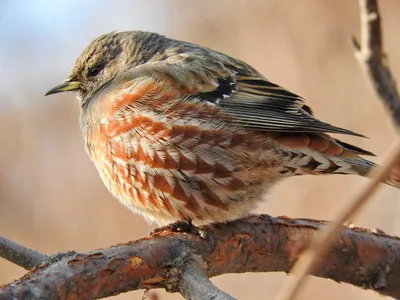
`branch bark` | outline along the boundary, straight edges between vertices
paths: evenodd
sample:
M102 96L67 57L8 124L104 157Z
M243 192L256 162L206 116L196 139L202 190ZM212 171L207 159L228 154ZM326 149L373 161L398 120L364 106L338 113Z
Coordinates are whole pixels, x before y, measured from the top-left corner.
M208 278L228 273L289 271L314 234L324 226L325 222L302 219L273 218L264 214L222 224L213 224L205 227L210 238L204 239L196 235L166 231L139 240L85 253L68 253L54 256L43 265L37 267L20 279L0 287L0 299L24 298L35 299L97 299L133 290L142 289L164 288L172 292L179 292L189 299L232 299L229 295L218 291L208 293L210 289ZM313 275L349 283L363 288L375 290L380 294L400 298L400 288L398 284L400 273L400 239L381 234L377 234L365 229L344 227L343 231L327 254L321 257L321 265L313 271ZM186 272L191 269L190 263L195 265L191 274ZM195 291L197 283L201 284L202 288ZM200 277L199 281L195 279L197 273Z
M179 286L181 293L186 299L197 300L209 299L216 300L236 300L228 294L220 290L214 285L211 282L206 275L198 262L194 260L188 262L183 266L181 280Z

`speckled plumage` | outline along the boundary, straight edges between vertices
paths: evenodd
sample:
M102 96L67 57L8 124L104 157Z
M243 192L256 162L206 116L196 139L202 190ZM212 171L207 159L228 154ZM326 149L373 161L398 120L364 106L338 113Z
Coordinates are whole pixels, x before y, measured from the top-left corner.
M269 81L254 69L243 62L207 48L175 40L153 33L130 31L105 34L93 41L80 55L68 80L63 84L51 90L49 94L62 91L77 90L81 108L81 125L88 152L110 192L128 208L159 224L190 219L197 224L232 219L246 215L260 203L268 190L282 178L304 174L357 174L365 176L374 164L360 157L372 153L332 138L327 133L358 134L317 120L302 98ZM393 175L386 182L399 187L397 176Z

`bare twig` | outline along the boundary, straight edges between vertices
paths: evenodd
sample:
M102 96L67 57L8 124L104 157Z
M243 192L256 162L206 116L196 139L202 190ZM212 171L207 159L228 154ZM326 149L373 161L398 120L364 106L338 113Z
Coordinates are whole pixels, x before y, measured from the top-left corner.
M188 291L182 285L194 283L195 274L204 273L207 278L228 273L289 271L303 250L317 231L324 227L325 222L302 219L277 218L261 215L225 223L206 226L205 230L215 239L215 243L209 242L214 239L204 239L194 235L167 231L132 242L85 253L71 253L53 257L44 264L34 269L20 279L0 287L0 300L25 298L34 299L97 299L132 290L142 289L165 288L169 291L178 291L185 295ZM322 265L314 271L313 275L349 283L361 287L374 290L383 295L400 298L400 288L398 281L400 274L400 239L358 228L345 228L327 254L321 257ZM186 272L191 269L193 261L199 262L194 273ZM205 299L208 291L208 287L203 291ZM203 286L208 286L206 281Z
M400 130L400 99L395 82L387 65L383 52L380 18L377 1L375 0L360 0L361 22L361 47L354 37L353 42L356 49L356 56L363 68L369 76L377 93L389 111L396 125ZM302 285L305 281L306 277L318 264L318 257L326 252L329 248L334 239L341 229L341 224L345 222L355 215L367 202L377 188L380 182L389 175L394 166L398 165L400 158L400 138L393 150L389 152L387 160L383 163L384 167L376 172L371 172L372 180L360 193L340 214L321 234L317 236L310 247L296 265L292 271L297 277L288 278L288 282L281 290L276 299L283 300L292 300L296 298Z
M397 89L395 80L388 66L388 60L384 52L381 29L381 20L378 5L376 0L359 0L361 17L361 44L353 37L353 42L355 50L355 55L361 66L369 78L375 90L387 109L398 129L400 129L400 97Z
M18 265L27 270L29 270L41 264L46 260L47 256L36 251L25 247L16 243L5 238L0 236L0 256Z

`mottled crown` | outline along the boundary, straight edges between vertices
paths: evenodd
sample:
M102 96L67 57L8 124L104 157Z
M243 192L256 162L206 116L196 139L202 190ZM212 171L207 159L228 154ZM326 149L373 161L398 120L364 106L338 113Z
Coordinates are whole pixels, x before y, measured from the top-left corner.
M170 40L158 34L154 33L139 31L128 31L126 32L113 32L101 35L89 44L76 61L70 76L70 81L76 81L80 83L79 94L79 99L85 99L119 74L133 67L149 61L158 59L165 50Z

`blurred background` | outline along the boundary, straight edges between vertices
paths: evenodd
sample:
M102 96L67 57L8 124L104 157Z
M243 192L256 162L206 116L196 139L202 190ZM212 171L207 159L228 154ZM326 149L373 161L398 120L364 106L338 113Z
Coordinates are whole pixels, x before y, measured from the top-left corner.
M0 63L2 71L0 75L0 235L48 254L68 250L85 251L135 239L148 234L151 229L142 218L134 215L113 199L101 182L94 167L85 153L78 122L78 106L73 93L48 97L43 96L47 90L67 77L77 56L90 41L106 31L139 29L153 31L213 48L248 62L273 81L305 97L319 118L366 135L371 139L344 137L344 141L353 142L378 154L378 163L395 137L394 131L370 85L363 75L354 57L350 40L353 35L359 36L359 21L358 0L306 0L300 1L278 0L211 0L193 1L181 0L115 1L45 0L15 1L0 0ZM368 181L362 178L341 176L311 177L288 179L274 189L267 201L256 212L330 220L356 192ZM212 280L222 289L241 299L269 298L276 294L286 277L281 273L225 275ZM400 193L393 188L383 187L354 222L359 225L371 228L377 227L391 234L400 236L400 218L395 218L400 209ZM385 46L394 75L400 80L400 44L399 35L400 1L396 0L380 1L383 23ZM343 284L312 278L300 299L355 299L381 299L377 294ZM24 270L0 258L0 284L9 282L23 275ZM141 299L143 291L118 295L114 299ZM159 290L160 299L181 299L181 295L172 295Z

